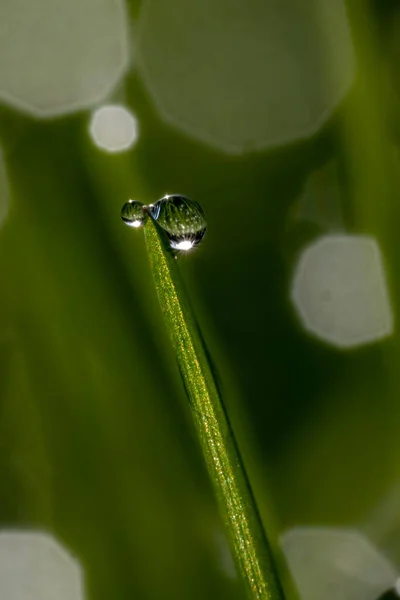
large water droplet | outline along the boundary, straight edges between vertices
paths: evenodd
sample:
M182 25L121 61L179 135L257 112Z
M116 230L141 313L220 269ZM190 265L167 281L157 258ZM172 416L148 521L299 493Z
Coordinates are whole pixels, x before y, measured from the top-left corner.
M140 202L135 200L130 200L124 204L121 210L121 217L125 224L129 226L137 228L143 225L147 217L147 215L144 209L144 205Z
M204 213L199 204L185 196L175 194L164 197L154 204L149 206L148 209L151 215L165 232L173 249L178 250L185 251L189 250L201 242L206 232L207 225Z

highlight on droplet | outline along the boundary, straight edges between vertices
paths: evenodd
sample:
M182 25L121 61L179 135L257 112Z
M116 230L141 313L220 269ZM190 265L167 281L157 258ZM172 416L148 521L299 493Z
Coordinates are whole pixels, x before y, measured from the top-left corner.
M193 248L194 244L194 242L190 240L182 240L184 241L175 242L171 242L171 247L177 250L186 251L187 251Z
M6 530L0 532L0 598L7 600L83 600L85 596L83 572L80 564L74 556L51 535L40 531Z
M102 150L111 153L116 153L126 151L133 147L137 141L139 133L138 123L136 118L131 111L121 105L104 105L93 112L90 120L89 129L90 136L95 145Z
M153 219L164 232L171 248L176 251L187 252L199 244L204 237L207 229L207 225L204 212L200 205L186 196L179 194L170 194L165 196L156 202L148 205L144 205L140 202L135 200L130 200L124 204L121 210L121 217L126 225L136 228L142 227L148 215Z
M138 228L142 226L145 222L148 215L144 208L146 208L141 202L134 200L130 200L124 204L121 210L121 218L125 224L131 227Z
M347 349L382 340L393 333L393 317L380 248L374 238L369 236L337 234L323 236L303 250L296 266L291 289L291 300L305 330L322 340L334 346Z
M172 249L180 251L188 251L200 243L204 237L207 229L207 224L204 212L200 205L186 196L179 194L170 194L165 196L155 203L148 207L150 213L153 218L164 231L168 239Z

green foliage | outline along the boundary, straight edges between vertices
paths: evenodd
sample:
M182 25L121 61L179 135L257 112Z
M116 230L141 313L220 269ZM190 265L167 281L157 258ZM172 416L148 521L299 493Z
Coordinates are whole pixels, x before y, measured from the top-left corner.
M181 281L175 258L171 253L163 231L150 217L144 225L147 246L151 267L163 314L172 341L178 364L208 468L215 489L238 569L242 576L249 598L257 599L280 600L282 595L261 522L239 453L236 441L222 402L202 338Z
M264 522L274 513L276 528L267 526L272 548L277 549L277 533L296 524L358 525L364 521L399 478L399 337L344 354L306 336L294 315L288 296L295 258L307 242L322 232L318 225L292 221L288 237L287 219L311 173L333 159L340 167L339 187L347 231L375 235L383 252L389 278L393 311L398 321L399 276L398 227L400 220L398 150L400 104L398 98L399 64L385 34L395 25L380 7L369 22L363 1L352 5L350 19L358 63L356 82L326 127L312 138L277 150L232 158L200 146L161 121L136 75L128 74L123 91L140 122L140 139L132 152L114 156L102 154L88 143L88 114L46 122L31 120L12 110L0 110L0 134L11 190L9 215L0 232L0 528L35 527L51 530L81 559L86 573L90 600L164 600L243 599L242 585L225 572L217 539L223 527L198 447L189 409L150 275L143 237L121 224L120 206L131 197L147 204L170 192L183 192L203 205L210 225L204 244L179 263L202 330L207 329L210 353L217 358L218 380L240 445ZM395 559L400 560L397 522L385 524Z

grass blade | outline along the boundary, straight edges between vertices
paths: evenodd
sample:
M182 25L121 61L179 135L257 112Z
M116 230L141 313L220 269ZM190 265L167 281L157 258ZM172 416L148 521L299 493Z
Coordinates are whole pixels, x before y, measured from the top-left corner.
M164 234L152 219L148 218L144 228L151 268L165 321L172 342L210 476L212 480L224 521L237 567L243 579L249 597L253 600L283 600L283 595L260 518L242 463L231 427L224 409L201 336L182 283L177 263L164 239Z

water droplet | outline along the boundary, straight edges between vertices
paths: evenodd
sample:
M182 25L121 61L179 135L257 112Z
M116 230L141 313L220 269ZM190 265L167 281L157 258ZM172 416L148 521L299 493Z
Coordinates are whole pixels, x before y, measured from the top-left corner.
M129 226L137 228L143 225L147 217L147 215L144 210L144 206L141 202L134 200L130 200L124 204L121 210L121 217L125 224Z
M198 203L182 195L175 194L165 196L153 205L148 206L149 212L161 228L165 231L170 242L171 247L176 250L186 251L189 250L201 242L206 232L207 225L204 213L202 209Z

